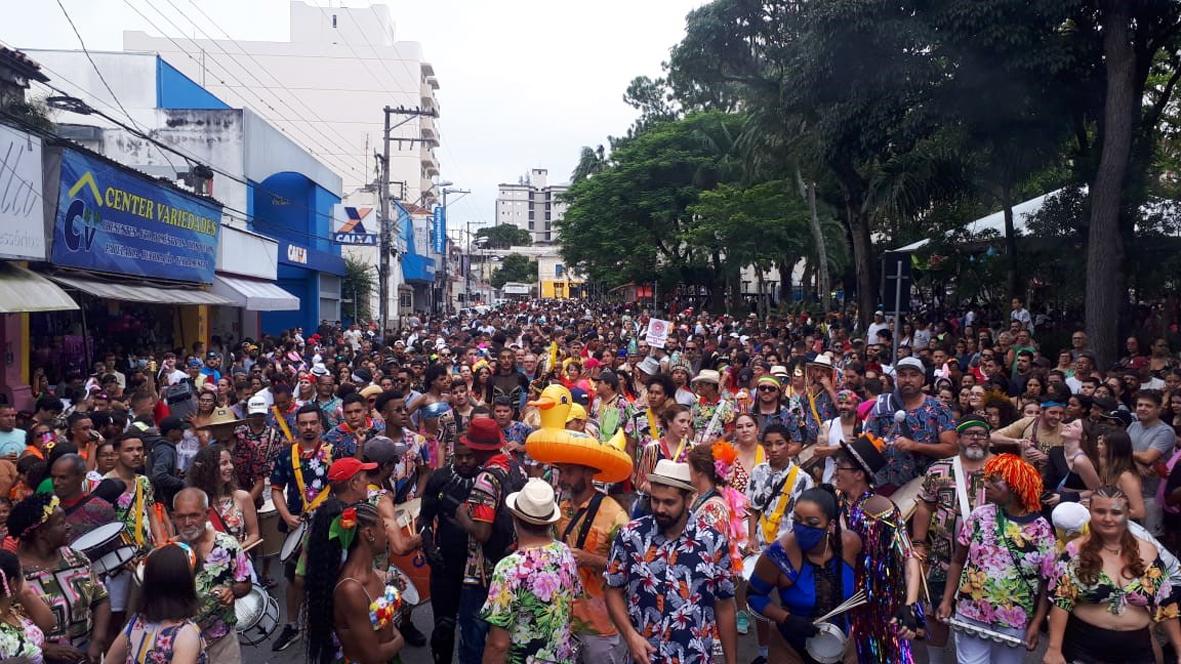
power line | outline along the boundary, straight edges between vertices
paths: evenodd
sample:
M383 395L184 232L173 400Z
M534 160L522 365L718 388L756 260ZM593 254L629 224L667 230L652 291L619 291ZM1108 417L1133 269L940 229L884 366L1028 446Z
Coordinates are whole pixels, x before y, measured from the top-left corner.
M154 21L145 14L129 0L122 0L126 5L147 22L159 33L177 48L179 52L194 62L198 62L197 58L190 53L180 44L170 36ZM223 71L241 85L245 89L254 90L239 79L224 65L210 55L210 60L216 63ZM160 10L148 0L144 2L158 13L173 27L183 35L184 31L166 14ZM254 91L254 95L263 106L275 111L274 107ZM307 140L319 150L323 150L323 145L314 140ZM194 41L187 37L181 37L188 40L201 51L200 46ZM308 149L313 155L318 156L317 150L310 147ZM346 165L346 169L356 172L356 168ZM284 133L289 133L284 127L277 127ZM225 81L219 78L218 80L224 85ZM309 134L309 139L315 139Z
M119 108L132 124L139 128L134 119L126 109L110 85L92 57L81 35L72 19L61 0L57 0L58 5L78 40L82 50L85 56L98 76L101 82ZM163 153L162 155L165 160L173 170L174 172L179 173L175 166Z

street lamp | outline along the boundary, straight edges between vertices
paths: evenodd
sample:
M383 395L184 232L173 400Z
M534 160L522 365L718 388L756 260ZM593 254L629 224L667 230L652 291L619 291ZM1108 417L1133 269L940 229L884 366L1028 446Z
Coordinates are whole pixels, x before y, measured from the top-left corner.
M446 233L446 223L447 199L449 194L459 194L464 195L471 194L470 190L449 188L452 182L443 183L442 194L442 203L444 228L439 230L442 234L443 274L442 287L443 301L441 309L441 313L445 315L450 312L451 308L450 286L448 270L449 257L448 240Z

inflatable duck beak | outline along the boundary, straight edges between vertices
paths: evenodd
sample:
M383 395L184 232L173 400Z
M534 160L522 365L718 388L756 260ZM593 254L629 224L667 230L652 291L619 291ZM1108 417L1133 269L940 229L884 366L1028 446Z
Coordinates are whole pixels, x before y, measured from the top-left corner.
M547 410L555 406L558 403L551 397L543 395L535 401L529 401L527 405L536 407L542 410Z

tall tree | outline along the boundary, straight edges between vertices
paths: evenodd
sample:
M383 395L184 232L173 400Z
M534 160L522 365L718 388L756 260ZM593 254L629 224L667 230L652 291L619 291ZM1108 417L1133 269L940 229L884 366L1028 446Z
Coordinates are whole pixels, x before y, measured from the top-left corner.
M514 246L528 246L532 244L532 236L528 231L511 224L499 224L495 226L481 228L476 231L477 238L485 238L484 247L494 249L507 249Z
M509 282L519 282L529 284L537 284L537 262L521 254L513 253L505 257L501 264L492 274L490 282L493 287L499 289Z

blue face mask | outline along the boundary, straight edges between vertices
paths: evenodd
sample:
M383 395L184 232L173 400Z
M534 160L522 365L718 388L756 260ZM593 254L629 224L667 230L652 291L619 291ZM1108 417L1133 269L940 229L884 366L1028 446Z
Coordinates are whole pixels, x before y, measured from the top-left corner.
M794 522L792 528L801 551L810 551L814 549L824 540L827 530L823 528L808 525L798 522Z

